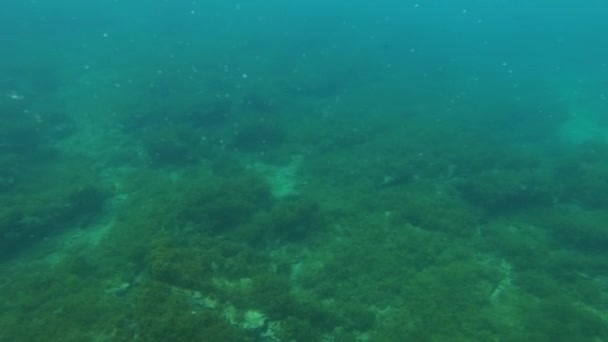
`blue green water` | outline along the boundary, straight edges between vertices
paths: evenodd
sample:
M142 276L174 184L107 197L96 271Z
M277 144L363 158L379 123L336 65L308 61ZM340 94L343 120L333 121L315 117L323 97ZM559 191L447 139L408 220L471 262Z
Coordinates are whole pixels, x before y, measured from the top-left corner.
M607 5L602 1L393 1L146 1L4 0L0 12L0 341L433 341L608 341L608 40Z

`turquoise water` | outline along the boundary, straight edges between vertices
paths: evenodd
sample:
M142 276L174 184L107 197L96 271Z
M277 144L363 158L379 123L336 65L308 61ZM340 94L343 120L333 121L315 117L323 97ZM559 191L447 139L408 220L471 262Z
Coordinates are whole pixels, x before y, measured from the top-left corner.
M607 5L600 1L350 1L346 2L294 1L31 1L4 0L0 18L0 341L608 341L608 84Z

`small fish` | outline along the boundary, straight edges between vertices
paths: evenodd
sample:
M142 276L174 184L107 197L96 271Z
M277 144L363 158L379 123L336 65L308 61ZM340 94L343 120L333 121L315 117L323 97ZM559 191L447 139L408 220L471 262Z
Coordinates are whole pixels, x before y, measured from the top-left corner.
M17 101L25 99L24 98L24 96L14 91L9 91L11 92L6 93L6 95L9 99L13 100L17 100Z

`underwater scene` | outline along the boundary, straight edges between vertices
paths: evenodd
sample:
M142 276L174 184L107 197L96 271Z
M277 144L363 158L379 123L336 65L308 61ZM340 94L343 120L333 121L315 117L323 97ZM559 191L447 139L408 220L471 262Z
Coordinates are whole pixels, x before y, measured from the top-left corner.
M345 1L213 0L3 0L0 16L0 341L148 341L275 342L608 341L608 20L608 3L602 0L414 0Z

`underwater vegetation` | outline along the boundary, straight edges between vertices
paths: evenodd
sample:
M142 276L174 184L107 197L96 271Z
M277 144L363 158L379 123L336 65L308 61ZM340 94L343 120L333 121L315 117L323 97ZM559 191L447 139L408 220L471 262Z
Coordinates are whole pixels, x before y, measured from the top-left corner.
M284 128L278 127L274 124L266 122L257 122L246 124L242 127L238 127L232 139L232 144L236 149L248 152L253 152L262 150L266 148L275 148L286 140L286 133L284 132Z
M106 200L110 197L110 188L88 175L88 167L77 164L74 159L61 159L58 144L69 138L74 131L74 120L53 101L44 108L34 101L25 99L8 103L5 99L0 101L2 125L0 125L0 198L2 205L0 212L0 254L5 257L20 251L38 241L68 228L87 224L103 211ZM58 160L62 160L66 164L58 165Z
M536 207L540 207L550 205L558 196L553 187L550 180L550 174L543 173L544 170L537 171L532 169L524 170L492 170L478 174L474 179L469 179L461 181L457 186L463 197L480 207L494 214L520 210L528 210Z
M65 184L65 187L51 188L47 191L38 193L34 196L24 196L10 195L10 201L6 201L0 216L0 251L3 256L18 252L38 241L46 238L64 230L80 226L86 226L95 220L103 211L110 193L104 186L83 182L79 184L75 183ZM9 196L5 192L4 197Z
M29 116L3 126L6 142L31 135L31 146L3 145L0 192L4 204L0 213L2 271L8 275L0 284L1 293L12 294L3 301L0 316L0 339L81 341L86 340L143 341L383 341L560 340L607 340L605 308L608 302L604 252L608 243L601 172L607 168L604 143L570 147L548 145L525 149L503 143L507 136L495 136L446 118L440 123L415 115L393 118L391 123L361 118L361 129L352 130L348 119L334 117L330 123L306 119L301 130L294 130L297 120L262 120L233 116L237 108L253 112L268 110L267 119L277 115L275 107L252 95L244 100L177 104L169 123L161 110L134 117L124 116L117 132L134 145L123 145L96 162L69 154L61 143L79 135L75 127L67 134L51 135ZM294 151L302 152L298 168L285 165ZM70 120L58 114L48 125L70 125ZM279 195L272 189L289 182L290 192ZM33 157L52 146L47 158ZM30 255L30 263L11 262ZM457 143L445 138L458 134ZM118 167L123 157L129 167Z
M198 140L196 134L189 129L175 125L171 125L162 129L158 129L152 128L144 132L142 138L142 145L148 159L153 166L181 166L196 163L198 160L199 149L197 149Z
M60 110L56 110L52 108L40 111L33 105L20 100L17 105L11 104L7 106L1 103L7 101L3 99L0 103L0 116L3 120L3 124L0 128L0 151L5 155L10 154L19 156L28 160L28 158L39 158L52 153L52 149L48 146L62 139L67 138L73 131L73 120L65 113ZM33 110L35 113L28 113Z

